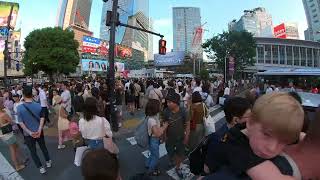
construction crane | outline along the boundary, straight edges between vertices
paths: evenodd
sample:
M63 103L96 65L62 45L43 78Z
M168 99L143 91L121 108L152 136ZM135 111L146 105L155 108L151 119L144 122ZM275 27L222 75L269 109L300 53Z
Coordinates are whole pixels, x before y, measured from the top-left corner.
M85 21L83 17L80 13L80 11L78 8L76 11L76 17L80 20L81 24L80 26L81 26L86 29L88 29L88 26Z

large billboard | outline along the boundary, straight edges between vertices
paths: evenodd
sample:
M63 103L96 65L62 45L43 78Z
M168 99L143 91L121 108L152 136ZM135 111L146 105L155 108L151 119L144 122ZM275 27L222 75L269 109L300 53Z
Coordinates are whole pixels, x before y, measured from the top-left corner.
M82 52L84 53L88 53L105 56L108 54L109 48L109 43L106 41L96 38L87 36L83 36Z
M19 4L17 3L6 2L0 1L0 27L7 27L8 25L8 18L10 14L11 7L13 6L13 10L11 16L10 28L14 29L15 27L18 15L19 8Z
M155 66L175 66L182 65L184 60L185 54L185 52L183 51L178 51L176 52L170 52L166 53L166 55L155 54L154 57Z
M108 61L104 60L85 59L82 59L81 62L82 66L82 70L84 71L97 72L107 71L108 65Z
M285 24L283 23L279 25L274 27L274 35L277 39L278 38L286 39L287 37Z

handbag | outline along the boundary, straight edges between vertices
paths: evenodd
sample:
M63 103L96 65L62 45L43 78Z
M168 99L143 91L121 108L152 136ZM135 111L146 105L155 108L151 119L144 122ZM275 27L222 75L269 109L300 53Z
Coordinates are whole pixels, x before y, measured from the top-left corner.
M204 103L201 104L203 104L203 108L204 114L203 121L205 130L205 134L206 136L215 132L215 123L214 118L210 115L209 111Z
M69 128L69 123L70 123L68 119L61 117L60 114L61 108L59 111L58 125L58 129L62 131L68 130ZM63 110L65 111L64 107Z
M3 135L6 134L13 132L13 128L11 124L10 123L6 125L1 127L1 130Z
M87 146L80 146L82 147L77 147L76 150L74 162L75 165L79 167L80 166L81 166L82 159L83 159L86 154L90 151L90 148Z
M105 124L104 119L100 118L102 119L102 126L101 126L103 134L102 133L103 139L104 148L109 151L109 152L113 154L117 154L119 153L119 149L115 143L113 141L112 137L107 137L107 135L105 133Z

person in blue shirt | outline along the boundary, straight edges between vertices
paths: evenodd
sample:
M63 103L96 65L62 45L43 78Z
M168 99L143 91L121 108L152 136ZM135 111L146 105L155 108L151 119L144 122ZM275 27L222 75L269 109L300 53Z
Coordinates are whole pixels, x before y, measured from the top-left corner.
M27 146L30 151L32 158L37 168L39 168L40 173L42 174L46 173L46 169L42 164L37 154L36 149L36 144L37 142L45 158L46 162L46 167L49 168L53 165L52 164L46 145L43 133L44 119L44 113L39 103L33 102L32 95L32 86L24 86L23 93L24 103L17 107L18 121L24 132L25 138L25 142Z

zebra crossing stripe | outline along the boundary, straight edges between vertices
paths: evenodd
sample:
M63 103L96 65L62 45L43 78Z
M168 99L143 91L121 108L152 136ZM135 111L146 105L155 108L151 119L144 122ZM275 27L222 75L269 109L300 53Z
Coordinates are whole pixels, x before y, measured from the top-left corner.
M24 180L20 175L10 164L2 154L0 151L0 179L13 180Z

